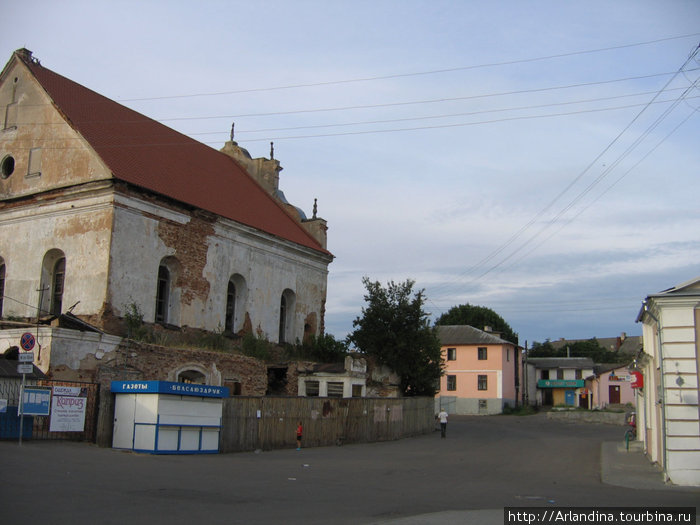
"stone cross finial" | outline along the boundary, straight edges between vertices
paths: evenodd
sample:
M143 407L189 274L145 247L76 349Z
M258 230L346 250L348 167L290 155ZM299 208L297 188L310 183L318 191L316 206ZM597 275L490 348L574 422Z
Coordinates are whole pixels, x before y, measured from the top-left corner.
M270 142L270 159L274 159L274 143L272 142Z
M232 143L234 140L234 131L235 123L232 123L230 134L230 139Z
M314 201L313 210L313 214L312 218L315 219L317 218L317 200L315 197Z

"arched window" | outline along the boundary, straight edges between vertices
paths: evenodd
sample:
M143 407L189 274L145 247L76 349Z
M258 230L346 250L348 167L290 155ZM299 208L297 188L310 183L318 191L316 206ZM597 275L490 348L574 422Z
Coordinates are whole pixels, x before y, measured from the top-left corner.
M170 272L165 264L161 264L159 267L157 284L155 314L155 321L159 323L166 323L168 320L168 304L170 292Z
M226 311L225 318L225 325L224 329L228 332L234 332L235 314L236 292L236 288L234 283L231 279L228 284L227 295Z
M3 300L4 298L5 284L6 266L0 257L0 318L2 318L3 312Z
M239 274L233 274L229 280L227 288L225 317L224 320L224 331L231 333L236 333L241 330L245 317L247 297L247 285L244 277Z
M161 259L158 269L155 294L155 309L153 319L157 323L179 326L180 320L180 304L182 291L178 286L179 276L183 274L179 261L173 256L168 256Z
M279 330L279 343L293 342L294 330L295 295L291 289L286 289L281 296L280 305Z
M53 274L51 292L51 302L50 311L52 315L57 316L61 315L62 308L64 288L66 265L65 256L56 261L53 270Z
M182 371L178 374L177 381L181 383L198 384L206 384L206 376L199 371L190 369Z
M282 295L281 299L280 312L279 335L278 342L282 343L286 342L286 327L287 307L287 303L285 295Z
M42 264L42 268L40 282L40 309L42 315L48 315L57 316L61 314L65 290L66 272L66 258L64 253L60 250L56 249L51 249L45 255Z

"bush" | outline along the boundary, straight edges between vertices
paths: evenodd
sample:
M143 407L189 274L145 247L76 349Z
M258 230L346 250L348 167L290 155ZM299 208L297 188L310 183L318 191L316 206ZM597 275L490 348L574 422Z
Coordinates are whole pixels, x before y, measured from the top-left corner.
M246 333L243 338L241 344L241 348L244 355L265 361L270 358L270 343L262 337L259 337L252 333Z

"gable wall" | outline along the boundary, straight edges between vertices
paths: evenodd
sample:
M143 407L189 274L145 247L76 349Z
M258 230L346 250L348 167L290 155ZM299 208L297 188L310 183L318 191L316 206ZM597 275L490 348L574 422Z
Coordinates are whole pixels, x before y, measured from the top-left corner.
M50 99L24 65L16 62L14 66L8 68L0 83L0 161L10 155L16 160L13 174L0 180L0 199L12 198L29 195L73 184L110 178L111 174L78 134L68 124L52 104ZM33 164L30 170L30 151L33 157Z

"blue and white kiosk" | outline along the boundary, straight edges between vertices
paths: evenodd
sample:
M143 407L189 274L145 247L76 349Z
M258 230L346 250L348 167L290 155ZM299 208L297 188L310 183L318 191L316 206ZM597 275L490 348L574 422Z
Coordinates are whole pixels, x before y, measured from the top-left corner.
M158 454L184 454L219 453L219 437L222 424L223 398L230 396L228 387L160 381L112 381L110 390L116 394L113 439L113 448Z

